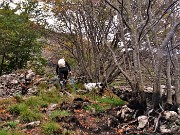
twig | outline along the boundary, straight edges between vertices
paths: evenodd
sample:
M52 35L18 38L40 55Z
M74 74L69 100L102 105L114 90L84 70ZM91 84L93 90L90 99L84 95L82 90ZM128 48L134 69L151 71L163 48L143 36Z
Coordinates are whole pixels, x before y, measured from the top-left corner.
M153 118L151 115L150 117L150 112L151 114L154 110L155 109L151 109L148 113L147 116L148 114L148 129L150 124L149 123L149 119L152 117Z
M29 88L27 86L20 81L18 82L20 83L22 87Z
M162 115L160 114L163 112L159 113L159 115L155 124L155 127L153 132L156 132L157 128L159 124L159 120Z
M0 126L1 127L5 126L7 123L8 122L3 122L5 123L1 123Z
M160 104L159 105L162 111L161 113L165 111L164 110Z
M123 123L119 125L126 125L126 126L133 123L137 122L138 119L136 117L136 119L131 121L127 123Z

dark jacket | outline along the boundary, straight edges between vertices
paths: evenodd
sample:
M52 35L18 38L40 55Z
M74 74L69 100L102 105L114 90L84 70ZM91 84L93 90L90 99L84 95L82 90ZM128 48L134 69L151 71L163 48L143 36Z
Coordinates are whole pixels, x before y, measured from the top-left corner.
M66 68L67 68L68 71L72 71L71 70L69 63L65 61L65 67L59 68L58 63L56 66L56 74L58 75L59 74L59 70Z

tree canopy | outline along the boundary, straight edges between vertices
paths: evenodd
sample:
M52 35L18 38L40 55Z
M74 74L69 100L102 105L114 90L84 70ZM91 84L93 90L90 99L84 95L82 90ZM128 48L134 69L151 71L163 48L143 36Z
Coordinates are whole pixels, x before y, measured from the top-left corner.
M11 9L9 5L8 4L4 4L0 10L0 74L4 73L8 73L14 70L22 68L26 66L27 62L28 61L33 59L33 55L34 57L38 51L39 54L41 47L37 39L39 38L40 32L37 32L35 28L36 25L31 21L30 21L27 13L25 12L20 13L22 14L17 14L17 9Z

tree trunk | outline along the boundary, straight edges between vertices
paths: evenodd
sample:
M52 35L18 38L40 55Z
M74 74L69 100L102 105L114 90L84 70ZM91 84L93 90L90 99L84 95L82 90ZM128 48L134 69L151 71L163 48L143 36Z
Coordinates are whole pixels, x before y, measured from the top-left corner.
M170 55L167 55L167 62L166 75L166 79L167 93L167 102L168 104L172 104L172 93L171 90L172 92L171 85L171 73L170 75L171 70L171 66Z
M4 66L4 63L3 65L5 58L5 51L2 56L2 59L0 69L0 75L2 75Z
M159 48L157 48L157 52L155 69L155 83L154 88L153 99L153 103L154 109L158 108L158 105L159 107L161 97L160 96L160 81L162 69L161 69L162 67L163 55L165 52L165 48L170 40L173 36L177 27L180 23L180 20L178 20L171 28L169 32L166 36Z
M173 59L174 65L173 63L174 69L174 75L175 89L175 99L173 99L174 104L176 104L180 106L180 63L178 59L177 53L177 49L176 48L172 50L173 55ZM172 45L174 48L176 46L174 41Z

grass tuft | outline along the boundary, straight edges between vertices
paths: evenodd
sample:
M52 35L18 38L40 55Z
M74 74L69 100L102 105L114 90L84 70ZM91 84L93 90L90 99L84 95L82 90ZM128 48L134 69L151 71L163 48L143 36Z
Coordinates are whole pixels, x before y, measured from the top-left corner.
M56 110L53 112L52 113L50 116L50 117L52 120L56 120L56 117L60 117L69 116L72 114L68 111L62 110L64 111Z
M20 115L20 113L28 109L28 106L23 103L19 104L15 104L11 106L10 106L8 110L9 110L10 114L16 115Z
M126 102L117 97L106 97L104 98L100 98L96 99L101 103L104 103L114 106L124 105L125 103Z
M46 135L54 134L58 134L58 133L60 129L61 128L59 124L55 122L45 122L47 123L43 123L42 126L42 132Z
M20 120L24 123L30 122L34 121L41 120L42 116L43 115L39 112L32 110L29 109L22 111L20 115Z
M8 121L6 125L12 128L16 128L18 124L18 122L14 121Z

